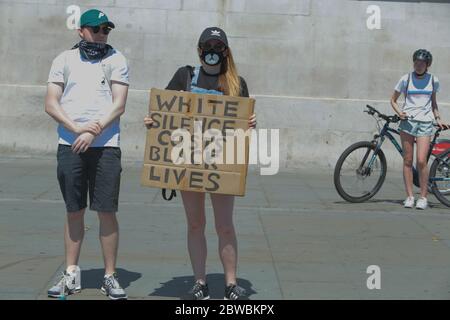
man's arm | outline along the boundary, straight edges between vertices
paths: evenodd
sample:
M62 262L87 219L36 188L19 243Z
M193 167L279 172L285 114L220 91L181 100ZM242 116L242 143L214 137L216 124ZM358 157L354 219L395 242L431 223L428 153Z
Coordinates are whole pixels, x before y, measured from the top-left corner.
M47 92L45 100L45 112L50 115L53 119L62 125L68 130L77 134L80 133L79 128L76 123L69 118L60 105L60 100L62 96L63 92L64 84L62 83L57 83L49 82L47 88Z
M128 84L123 83L116 81L112 81L111 85L113 101L113 110L107 115L103 118L96 122L101 127L101 131L102 130L111 124L115 120L121 116L125 111L125 107L127 98L128 90ZM96 137L89 132L85 132L80 134L73 144L71 149L76 153L82 153L86 151L90 146L95 138Z
M84 132L90 132L95 135L98 135L101 131L100 126L93 122L91 122L81 127L77 125L74 121L70 119L63 109L60 104L60 100L62 96L63 92L64 84L57 82L49 82L47 88L47 93L45 101L45 109L46 113L50 115L53 119L70 131L76 134L80 134Z
M111 112L107 115L98 121L102 129L108 126L115 120L121 116L125 112L125 108L128 92L128 88L129 88L128 84L123 83L118 81L111 81L111 86L113 102L113 108Z

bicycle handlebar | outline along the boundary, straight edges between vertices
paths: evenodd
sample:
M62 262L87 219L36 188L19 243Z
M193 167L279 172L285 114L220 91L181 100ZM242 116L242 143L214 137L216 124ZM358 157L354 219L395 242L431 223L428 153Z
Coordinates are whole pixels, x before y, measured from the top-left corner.
M365 112L371 115L373 115L375 114L382 119L388 122L392 123L396 123L400 121L401 120L399 116L397 115L390 116L383 114L370 105L366 105L366 106L368 110L364 111Z
M369 105L366 105L366 106L368 110L363 111L367 113L370 115L375 115L375 114L380 118L390 123L396 123L400 121L402 119L397 115L390 116L383 114L373 107ZM444 129L441 129L439 125L435 123L432 124L437 128L437 132L446 131L444 130L449 130L450 128L446 126L444 126ZM408 118L412 119L414 118L410 117Z

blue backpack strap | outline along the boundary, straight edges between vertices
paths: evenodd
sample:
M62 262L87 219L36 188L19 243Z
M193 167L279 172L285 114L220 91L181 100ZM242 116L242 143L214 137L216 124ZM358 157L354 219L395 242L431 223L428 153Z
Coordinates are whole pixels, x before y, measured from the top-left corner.
M430 101L432 102L433 93L435 93L435 88L434 75L431 75L431 79L430 80L432 84L432 92L430 96Z
M186 90L184 91L191 91L191 80L194 75L193 69L195 68L189 65L186 65L186 70L187 68L188 75L186 79Z
M200 67L196 66L198 67L195 67L194 72L194 76L192 78L191 82L191 86L197 86L198 79L199 77Z
M405 100L406 100L408 92L408 91L410 80L411 73L408 73L408 75L405 91Z

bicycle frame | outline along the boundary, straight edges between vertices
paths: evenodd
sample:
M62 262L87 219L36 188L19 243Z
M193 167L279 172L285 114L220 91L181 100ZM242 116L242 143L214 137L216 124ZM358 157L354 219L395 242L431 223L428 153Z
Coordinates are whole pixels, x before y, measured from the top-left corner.
M375 161L376 157L382 146L386 138L387 137L391 142L403 158L403 149L395 138L392 134L400 135L400 132L396 129L394 129L389 126L390 122L386 122L380 132L380 133L375 135L371 143L376 143L376 147L373 155L369 162L368 167L372 169L372 166ZM430 147L428 151L427 157L427 161L430 160L436 141L440 134L438 130L434 135L433 139L430 142ZM364 158L362 164L367 160L368 153ZM416 171L416 169L413 165L413 171ZM370 152L370 150L367 151Z
M376 147L367 167L371 168L376 159L377 154L381 148L386 138L387 137L391 142L403 158L403 149L393 135L393 134L400 135L399 131L390 127L390 123L386 122L383 127L379 134L375 135L372 143L376 143ZM435 145L437 140L441 133L438 130L434 135L433 139L430 141L430 145L427 156L427 161L429 160L432 154ZM438 178L434 177L430 178L430 182L437 181L450 181L450 178ZM370 149L363 159L361 165L366 162ZM417 172L416 168L413 165L413 172Z
M370 142L366 141L361 141L354 143L345 150L338 159L334 172L334 183L337 191L344 200L357 203L366 201L374 196L380 189L385 180L387 167L386 156L382 149L384 142L387 140L391 141L398 153L404 158L405 152L398 137L402 138L402 134L400 129L393 125L391 129L391 124L397 124L402 119L397 115L387 115L380 112L370 105L366 105L367 110L363 111L374 118L377 124L377 131ZM413 179L413 184L418 187L427 188L429 193L434 193L439 201L450 207L450 139L438 139L444 130L450 129L450 125L444 125L439 127L433 123L436 129L433 137L428 137L423 141L429 141L429 148L426 155L426 163L432 158L432 164L427 183L424 185L420 183L421 177L424 178L413 165L412 167ZM369 185L366 184L361 187L353 182L350 186L352 190L346 190L346 183L356 178L356 182L360 181L364 184L364 180L374 175L376 180L372 180L368 181ZM344 168L347 172L343 174L342 170L345 162L350 155L348 167ZM346 181L342 180L343 176L350 177ZM443 181L439 186L436 181Z

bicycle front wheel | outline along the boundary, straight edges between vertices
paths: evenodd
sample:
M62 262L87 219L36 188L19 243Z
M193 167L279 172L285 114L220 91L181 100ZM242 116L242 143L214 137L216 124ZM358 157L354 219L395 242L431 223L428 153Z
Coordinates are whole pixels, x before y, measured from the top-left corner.
M335 167L334 176L334 184L338 193L344 200L356 203L366 201L374 196L380 189L385 180L387 167L384 153L380 149L375 155L375 145L368 141L362 141L354 144L347 148L339 158Z
M431 184L431 190L438 200L445 205L450 207L450 149L437 156L434 160L430 169L429 179Z

